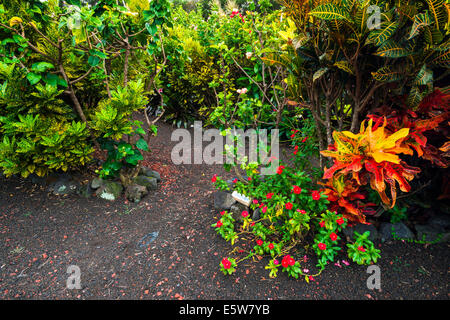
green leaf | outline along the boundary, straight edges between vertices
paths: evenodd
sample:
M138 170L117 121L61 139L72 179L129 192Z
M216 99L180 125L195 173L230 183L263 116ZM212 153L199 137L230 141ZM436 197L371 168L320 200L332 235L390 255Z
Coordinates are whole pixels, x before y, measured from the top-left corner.
M149 148L147 142L142 138L140 138L136 143L136 147L141 150L148 151L149 151Z
M42 75L31 72L29 72L26 77L27 77L27 78L31 85L33 85L37 83L41 80L41 76Z
M388 67L383 67L376 71L371 73L373 77L376 81L383 82L391 82L398 81L401 77L399 72L395 71L393 71L391 67L387 66Z
M413 87L411 90L407 100L409 106L416 108L422 100L423 96L418 87Z
M423 65L423 66L417 75L414 81L414 85L425 85L433 81L433 71L427 68L426 65Z
M34 63L31 68L33 70L31 71L40 72L45 72L46 70L54 68L54 65L50 63L46 62L37 62L39 63Z
M350 63L344 60L334 63L336 64L333 65L344 71L348 73L353 74L352 65L351 67Z
M383 44L394 34L397 28L398 24L397 22L385 22L381 24L381 29L372 30L369 35L368 38L369 41L377 46L379 46Z
M97 56L89 56L88 60L88 64L93 67L97 66L99 64L100 60L101 59Z
M394 41L388 41L379 48L375 54L382 57L397 58L408 56L412 54L413 53L395 43Z
M425 26L426 26L430 25L431 21L429 17L427 12L419 14L418 14L414 16L414 22L412 27L410 33L408 40L414 37L420 33L420 29L421 29Z
M313 82L314 82L323 76L328 70L328 68L324 67L326 68L322 68L316 71L313 76Z
M320 19L325 20L348 20L348 12L343 9L334 5L335 4L326 4L320 5L311 11L309 14Z

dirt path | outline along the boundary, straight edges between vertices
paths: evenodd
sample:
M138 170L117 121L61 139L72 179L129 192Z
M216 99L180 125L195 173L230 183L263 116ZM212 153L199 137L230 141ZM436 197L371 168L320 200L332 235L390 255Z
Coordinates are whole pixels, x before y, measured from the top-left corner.
M0 299L24 298L29 299L204 299L449 299L449 246L445 244L428 246L398 242L380 245L382 257L378 264L381 269L381 291L368 290L366 286L366 267L353 264L337 266L331 264L313 284L289 278L282 272L277 279L269 279L264 261L240 265L235 275L227 277L220 273L218 264L230 248L210 227L218 214L213 207L211 176L215 173L227 176L221 166L173 165L169 154L176 142L170 142L172 128L161 123L158 136L151 141L152 153L147 157L148 165L160 172L163 180L160 188L137 205L128 203L124 197L113 203L95 198L85 199L75 195L60 197L48 194L46 190L26 180L0 178ZM76 264L81 270L81 290L66 290L67 267ZM157 238L146 247L139 240L148 240L157 233Z

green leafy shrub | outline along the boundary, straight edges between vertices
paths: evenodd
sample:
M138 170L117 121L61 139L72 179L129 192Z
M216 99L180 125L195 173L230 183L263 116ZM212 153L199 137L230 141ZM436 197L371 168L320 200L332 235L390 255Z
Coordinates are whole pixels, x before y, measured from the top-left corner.
M258 170L258 163L244 163L240 165L245 169L248 178L244 180L233 180L233 189L251 199L250 209L258 210L259 214L254 217L245 209L241 213L222 211L219 220L212 225L218 234L236 248L230 252L236 256L223 258L228 262L220 264L221 270L226 274L232 274L241 261L259 256L270 256L269 261L265 268L269 270L269 277L276 277L280 269L295 278L304 277L308 282L323 271L328 263L333 262L338 254L342 249L342 243L340 235L347 224L347 219L337 213L327 210L328 201L306 173L281 164L274 175L267 175L262 178ZM355 262L368 264L377 260L378 252L365 234L349 246L348 256ZM306 270L302 266L304 260L296 258L300 248L306 249L310 248L316 253L318 273L313 274ZM217 189L228 190L229 186L223 179L215 175L212 180ZM365 253L357 248L365 248ZM355 245L358 252L353 249Z

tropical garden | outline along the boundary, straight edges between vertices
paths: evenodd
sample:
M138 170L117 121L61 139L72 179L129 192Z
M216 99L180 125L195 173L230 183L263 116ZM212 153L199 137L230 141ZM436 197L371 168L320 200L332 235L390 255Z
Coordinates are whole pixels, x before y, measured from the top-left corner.
M290 277L310 283L320 279L321 273L338 264L375 265L384 255L378 240L405 240L429 246L450 240L449 226L450 89L449 85L450 43L449 4L443 0L202 0L198 1L168 0L0 0L0 169L2 181L47 179L54 175L76 172L87 181L73 197L97 195L95 203L142 203L171 179L152 165L152 157L159 157L156 142L163 128L190 130L195 121L202 121L204 129L215 128L225 137L236 129L276 132L283 151L279 164L271 176L261 173L267 162L240 157L237 148L226 146L222 153L233 158L220 172L205 170L213 198L196 194L214 210L214 215L196 225L197 232L208 232L210 243L220 243L222 248L207 267L228 276L224 281L234 282L239 272L260 261L264 265L257 277L279 278ZM249 199L247 204L237 201L233 194Z

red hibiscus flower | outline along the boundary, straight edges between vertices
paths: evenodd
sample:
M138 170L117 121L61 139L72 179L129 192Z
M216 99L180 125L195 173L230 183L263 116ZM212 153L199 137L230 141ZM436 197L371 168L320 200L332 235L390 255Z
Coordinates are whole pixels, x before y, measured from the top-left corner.
M270 250L273 250L274 248L274 246L271 242L268 246Z
M322 226L322 229L325 225L325 222L323 221L322 220L319 224L321 228Z
M225 213L225 211L221 211L220 214L223 216Z
M330 234L330 238L332 241L336 241L338 236L336 235L338 234L332 233Z
M293 204L289 202L288 203L287 202L285 206L287 210L291 210L293 208Z
M216 223L216 227L219 228L223 225L222 221L220 220Z
M236 178L231 182L236 183L237 183L238 179Z
M322 250L326 250L326 244L323 243L319 243L318 246L319 249Z
M312 196L313 200L319 200L321 196L320 197L320 192L316 191L312 191Z
M295 260L289 255L286 255L282 260L282 265L285 269L286 268L289 266L293 266L295 264Z
M336 220L337 224L342 225L344 223L344 219L342 217Z
M271 199L274 194L275 193L268 193L266 196L267 199Z
M227 258L223 258L222 260L222 264L225 269L227 269L231 268L231 263Z
M304 210L298 210L298 212L302 214L306 214L306 211Z
M258 246L264 245L263 244L263 240L259 239L256 241L256 242Z
M294 185L293 188L293 192L296 194L300 194L302 189L298 186Z
M248 211L244 211L246 210L242 211L242 215L241 213L242 217L244 217L245 218L249 216L249 215Z
M215 183L217 179L217 175L214 175L211 180L214 184Z
M359 251L364 252L366 251L364 247L360 246L358 248Z
M278 167L276 173L281 175L285 167L286 166L282 166L282 165Z

